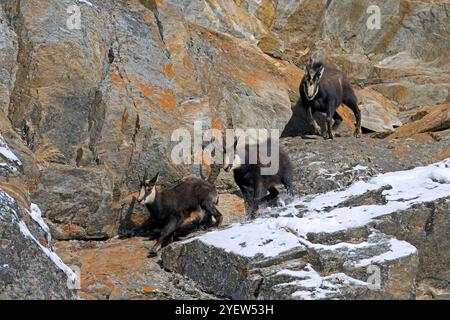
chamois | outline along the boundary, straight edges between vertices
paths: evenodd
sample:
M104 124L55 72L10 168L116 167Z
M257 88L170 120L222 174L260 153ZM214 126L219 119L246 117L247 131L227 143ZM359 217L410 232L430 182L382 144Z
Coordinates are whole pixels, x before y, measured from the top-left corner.
M323 133L324 138L334 139L334 133L342 122L342 119L336 111L342 103L348 106L354 113L356 120L356 129L354 133L354 137L360 137L362 132L361 129L361 113L358 104L358 100L346 75L332 66L319 62L315 62L311 58L305 69L305 74L300 85L300 92L302 103L306 110L308 123L314 128L316 134L320 135L320 127L314 119L312 114L316 111L326 113L326 127Z
M264 141L265 146L260 143L251 145L246 143L244 147L239 150L237 147L238 140L236 139L233 146L233 152L228 152L224 143L224 170L227 172L233 171L234 179L242 193L246 208L247 215L251 218L255 218L259 208L259 204L263 201L269 201L278 197L279 191L275 186L283 184L289 196L293 196L292 185L292 164L287 154L279 148L279 164L277 173L272 175L266 175L262 174L261 169L268 166L260 162L260 151L262 147L267 148L267 152L271 154L271 140ZM257 151L257 161L250 162L251 157L250 152Z
M178 229L195 220L199 220L208 227L218 227L222 221L222 215L216 207L218 203L218 194L214 185L204 180L192 177L185 179L179 184L173 188L160 191L156 188L158 183L159 173L150 181L146 170L144 176L141 182L141 187L138 202L145 205L152 217L161 228L160 234L154 247L150 252L150 256L156 256L159 249L165 246L171 242L174 234ZM215 219L214 224L212 217Z

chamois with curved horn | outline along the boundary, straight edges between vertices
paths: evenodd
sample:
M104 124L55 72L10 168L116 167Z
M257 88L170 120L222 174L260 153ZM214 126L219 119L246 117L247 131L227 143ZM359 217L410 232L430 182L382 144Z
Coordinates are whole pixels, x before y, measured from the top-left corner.
M361 127L361 112L358 106L358 100L349 80L345 74L332 66L310 59L305 69L305 74L300 85L300 92L302 103L306 110L308 123L314 128L316 134L321 135L321 129L313 117L313 113L317 111L326 114L326 127L323 131L323 137L326 139L333 139L336 131L343 120L336 111L342 103L348 106L354 113L356 120L356 128L354 134L355 137L360 137L362 132Z
M261 149L272 155L272 142L270 139L260 143L252 144L247 143L242 147L238 147L238 140L236 137L231 151L224 142L224 170L228 172L233 171L234 179L240 190L243 196L246 208L247 215L251 218L255 218L258 212L259 206L261 202L276 199L279 194L279 190L275 187L280 184L284 186L289 196L294 196L292 185L292 164L288 155L278 147L278 157L274 157L278 163L278 170L273 174L262 174L262 170L266 165L261 163L260 155ZM251 152L257 152L256 157L256 162L249 161L252 157Z
M187 224L198 221L207 227L218 227L222 221L222 215L216 207L218 203L218 194L214 185L207 181L193 177L184 180L176 186L172 188L160 191L157 188L159 177L159 173L155 175L152 179L148 179L148 174L146 169L141 183L141 187L138 199L139 203L144 204L149 211L152 217L161 228L160 234L155 245L149 255L156 256L160 248L165 246L173 241L173 236L176 231ZM213 216L215 220L213 223Z

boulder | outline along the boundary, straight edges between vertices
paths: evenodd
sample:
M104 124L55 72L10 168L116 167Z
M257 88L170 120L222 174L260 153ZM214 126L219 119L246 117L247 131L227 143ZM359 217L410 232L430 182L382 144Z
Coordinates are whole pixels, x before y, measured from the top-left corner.
M444 104L430 107L426 107L414 110L415 114L410 117L411 122L399 128L387 138L391 139L397 139L403 137L409 137L417 134L424 133L431 133L446 130L450 128L450 104Z
M359 139L345 137L341 138L336 138L333 142L325 141L321 138L312 140L296 137L281 139L281 147L288 153L293 164L293 186L297 195L305 195L325 192L349 186L359 180L369 178L379 173L410 169L414 167L427 165L444 159L449 146L444 143L433 141L422 141L398 139L393 139L388 141L366 137Z
M426 82L431 79L423 78L420 84L405 81L373 85L370 87L379 92L388 98L396 102L405 109L428 105L448 103L450 98L449 99L450 85L447 83L443 83L431 84Z
M419 267L417 275L417 280L418 284L427 283L428 288L426 291L431 292L433 287L437 289L441 288L441 294L445 293L442 288L446 288L447 295L450 294L450 288L448 288L448 280L450 277L448 266L450 263L448 235L449 225L450 203L450 199L449 198L431 202L416 204L407 211L398 213L380 218L376 223L376 228L381 231L392 235L399 239L404 240L412 244L418 249Z
M448 280L446 249L448 242L443 233L447 228L444 221L448 212L448 206L450 182L449 159L438 163L405 171L391 172L375 176L366 182L361 180L344 189L299 198L286 203L285 207L264 209L256 220L242 224L234 224L222 230L208 232L171 245L163 249L162 262L164 267L187 276L217 295L235 299L412 299L416 297L416 283L424 275ZM432 210L417 216L424 206ZM438 252L438 256L430 257L430 252ZM402 239L417 243L417 248L409 242ZM425 240L423 232L431 237ZM433 210L435 203L439 209Z
M31 215L28 210L19 207L14 199L0 189L0 299L52 299L62 300L73 299L77 296L72 289L76 288L77 278L76 274L64 264L58 256L51 250L47 230L41 229L46 224L39 224L30 217L38 218L39 216Z
M396 127L401 127L402 123L398 116L399 108L393 102L374 90L369 88L363 89L359 89L355 88L355 92L357 96L362 117L362 128L372 132L383 133L389 133L395 131ZM338 111L339 115L343 118L345 124L343 125L353 129L346 135L350 135L353 133L355 126L355 118L353 112L343 104Z
M33 193L33 201L40 203L54 235L55 239L101 239L108 238L116 234L118 220L116 216L117 212L112 208L113 194L113 180L101 170L93 168L74 168L62 165L52 165L41 177Z
M196 283L184 278L180 275L170 273L161 269L156 258L149 258L147 253L154 243L142 238L135 238L122 240L114 239L106 241L60 241L55 243L55 249L64 261L78 267L80 271L80 288L77 295L82 299L91 300L136 300L197 299L213 299L215 297L202 292Z

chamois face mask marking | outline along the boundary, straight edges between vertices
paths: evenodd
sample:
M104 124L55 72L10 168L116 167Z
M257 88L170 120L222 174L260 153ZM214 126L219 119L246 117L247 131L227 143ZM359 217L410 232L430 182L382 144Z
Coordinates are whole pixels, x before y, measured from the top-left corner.
M142 186L141 189L140 195L138 201L143 204L150 204L154 202L155 201L156 193L156 187L154 186L151 188L144 186Z
M324 72L324 70L323 66L318 70L311 70L309 66L306 70L306 74L305 78L306 82L305 93L307 97L310 101L314 99L317 95L319 91L319 84Z
M158 174L151 180L143 180L141 183L141 187L140 192L138 198L138 202L142 204L150 204L154 202L156 197L156 185L158 180L159 174Z

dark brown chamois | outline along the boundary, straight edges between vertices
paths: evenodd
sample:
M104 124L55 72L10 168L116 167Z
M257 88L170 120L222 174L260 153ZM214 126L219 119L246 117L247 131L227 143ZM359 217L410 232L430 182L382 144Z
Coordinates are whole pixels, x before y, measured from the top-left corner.
M294 196L292 189L292 164L287 154L278 148L278 157L274 157L271 153L272 147L271 139L263 143L253 144L247 144L241 149L237 149L237 140L235 140L233 147L233 152L228 152L224 146L224 170L228 172L233 170L234 179L242 193L245 203L247 215L251 218L255 218L259 208L259 204L263 201L269 201L278 197L279 192L276 186L282 184L285 188L289 196ZM278 162L278 167L275 174L263 174L262 169L274 164L261 164L260 152L268 152L265 154L271 154L271 159ZM250 161L253 152L257 152L256 161Z
M214 185L204 180L192 177L185 179L175 187L161 191L157 191L159 172L153 179L148 180L147 170L141 183L141 188L138 200L140 204L145 204L150 213L152 218L160 228L160 233L155 245L150 253L153 256L157 255L157 251L171 242L174 234L181 227L196 220L209 227L218 227L222 221L222 216L216 207L218 200L218 194ZM214 216L215 222L212 221Z
M313 113L317 111L326 114L326 127L322 134L324 138L334 139L334 133L342 122L342 119L336 111L342 103L348 106L354 113L356 120L356 129L354 133L354 137L360 137L362 132L361 129L361 113L358 104L358 100L346 75L342 72L332 66L319 62L315 62L311 59L305 69L305 74L300 85L300 92L302 104L306 109L308 123L314 128L316 134L321 134L319 126L313 117Z

